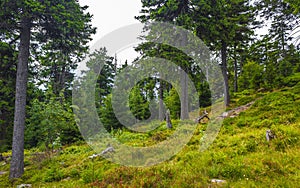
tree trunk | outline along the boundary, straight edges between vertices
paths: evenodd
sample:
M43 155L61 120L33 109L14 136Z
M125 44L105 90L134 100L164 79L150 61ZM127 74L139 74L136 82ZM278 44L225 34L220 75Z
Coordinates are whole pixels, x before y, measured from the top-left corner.
M60 94L61 90L65 89L65 81L66 73L66 69L65 65L62 65L62 70L59 77L59 91L58 91Z
M52 90L53 88L53 93L57 96L59 95L59 91L58 86L59 88L59 81L58 83L59 78L59 74L58 74L59 72L57 62L55 62L53 66L52 64L52 71L51 75L52 73L54 78L53 81L53 86Z
M181 117L180 115L181 120L189 119L188 102L188 84L187 73L185 72L185 68L187 71L187 68L182 65L181 68L180 73L181 83L181 95L180 99L181 103ZM182 33L182 37L181 44L182 47L186 47L188 39L186 33Z
M9 174L10 179L14 178L18 178L22 176L24 172L24 140L25 118L25 113L27 88L28 72L29 47L30 45L30 19L25 17L21 19L20 38L20 44L19 49L17 70L16 85L15 109L14 118L13 142L12 145L12 158L10 166L10 176Z
M181 120L189 119L188 106L188 94L187 79L187 75L183 69L182 68L180 72L181 76L181 95L180 99L181 103Z
M225 42L223 40L222 44L221 53L222 64L221 65L222 73L224 80L224 87L225 97L224 95L225 99L225 105L228 106L229 106L230 101L229 88L228 78L227 61L227 46Z
M164 85L162 79L160 79L159 95L159 120L162 121L164 120L164 113L165 115L164 111L163 98L163 93Z
M237 63L236 46L234 46L234 92L238 92L238 67Z
M61 72L59 76L59 85L58 90L59 88L58 93L59 96L60 94L60 93L64 88L65 90L65 84L66 70L65 65L61 65L63 66ZM60 96L60 102L62 105L63 101L63 100ZM66 98L65 93L64 91L63 95L65 99Z
M283 21L281 21L280 28L281 26L280 33L281 31L281 36L282 50L282 56L285 57L285 37L283 25Z

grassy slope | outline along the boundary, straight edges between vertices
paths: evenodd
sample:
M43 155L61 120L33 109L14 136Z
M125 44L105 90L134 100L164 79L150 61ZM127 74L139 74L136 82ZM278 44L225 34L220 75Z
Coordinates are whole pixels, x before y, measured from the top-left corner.
M65 147L61 153L49 157L44 154L33 154L37 151L26 151L25 164L26 168L24 176L13 184L30 183L35 187L105 187L109 186L114 187L215 187L209 180L215 178L227 180L223 187L299 187L300 175L300 83L294 80L299 80L300 74L289 79L288 85L294 87L288 87L274 92L254 94L246 91L242 93L236 94L232 107L242 105L254 99L258 99L249 110L241 113L238 117L225 119L219 135L209 149L203 152L198 152L199 142L205 130L205 124L199 124L194 136L181 152L168 161L152 167L142 168L124 167L108 162L102 158L92 160L87 157L94 153L86 144ZM128 144L148 145L157 143L173 132L166 129L162 126L150 134L141 134L133 136L133 134L125 131L114 133L120 140ZM268 128L276 132L276 139L267 144L265 137L265 132ZM0 187L9 187L13 185L8 179L8 174L0 175ZM7 171L9 166L0 163L0 171Z

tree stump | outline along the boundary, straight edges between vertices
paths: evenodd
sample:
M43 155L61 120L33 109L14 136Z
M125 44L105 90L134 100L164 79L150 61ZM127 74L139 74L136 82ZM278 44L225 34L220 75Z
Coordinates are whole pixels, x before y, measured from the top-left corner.
M166 120L167 128L170 128L168 129L172 128L172 125L170 116L170 112L169 108L166 112Z
M209 121L210 119L208 116L208 112L207 114L206 109L203 114L197 118L195 120L196 123L200 123L201 120L205 118L207 118Z

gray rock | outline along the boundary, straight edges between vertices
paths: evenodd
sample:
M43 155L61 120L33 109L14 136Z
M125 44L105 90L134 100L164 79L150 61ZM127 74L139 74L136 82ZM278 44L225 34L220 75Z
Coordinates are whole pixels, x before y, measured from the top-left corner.
M273 139L275 138L275 134L270 130L267 130L266 133L266 139L268 142Z
M107 148L100 153L103 155L110 152L114 152L115 151L113 147L111 146Z
M212 183L221 184L226 183L226 180L214 179L211 180Z
M94 154L91 156L88 157L91 159L93 159L102 155L104 155L110 153L115 152L114 148L113 147L109 145L109 147L108 147L99 154Z
M33 186L30 184L20 184L22 185L17 185L17 188L31 188Z

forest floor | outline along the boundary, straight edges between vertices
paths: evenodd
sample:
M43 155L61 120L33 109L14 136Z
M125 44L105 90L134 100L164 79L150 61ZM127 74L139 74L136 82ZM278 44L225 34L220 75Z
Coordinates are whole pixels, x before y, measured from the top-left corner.
M300 177L300 78L300 74L290 78L285 87L279 90L259 92L249 90L234 94L232 99L232 103L227 112L227 118L224 118L222 126L216 139L208 149L202 152L199 151L199 145L207 127L207 122L199 123L192 138L177 155L162 163L148 167L127 167L112 163L101 157L88 158L95 153L85 142L63 147L61 151L50 153L44 152L37 148L25 151L25 172L22 178L10 183L7 173L0 174L0 187L15 187L20 184L32 184L32 187L162 187L293 187L299 187ZM170 136L178 125L178 120L173 120L173 130L167 129L165 123L157 122L160 126L149 133L134 133L124 130L116 131L112 133L120 142L136 146L144 146L156 144ZM267 143L265 133L269 128L275 133L276 138ZM0 161L0 171L9 172L9 164ZM7 152L2 155L7 158L11 153Z

